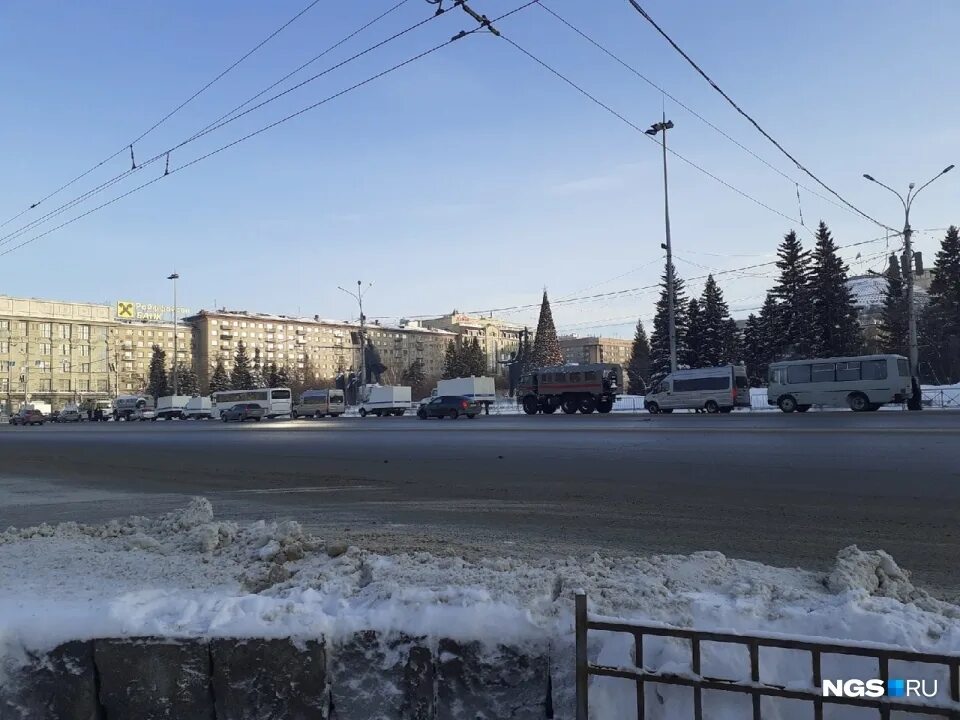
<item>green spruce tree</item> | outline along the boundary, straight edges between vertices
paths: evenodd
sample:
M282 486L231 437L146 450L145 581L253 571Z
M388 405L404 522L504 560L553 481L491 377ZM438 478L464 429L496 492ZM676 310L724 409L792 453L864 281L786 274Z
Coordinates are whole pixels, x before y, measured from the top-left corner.
M689 302L686 313L686 328L684 336L684 353L682 357L682 362L686 367L697 368L705 366L703 358L705 346L706 325L700 302L697 298L692 298Z
M278 380L278 367L276 362L271 362L268 366L265 379L265 383L267 387L272 388L280 387Z
M921 376L937 384L951 384L960 382L960 232L956 226L949 226L935 259L927 306L924 310L920 337L921 353L920 362Z
M226 370L222 356L218 359L210 379L209 386L210 393L223 391L231 389L231 385L230 378Z
M886 283L883 292L883 302L879 326L878 337L881 352L899 354L906 356L908 352L908 310L906 302L905 291L900 263L895 254L891 254L885 274Z
M670 372L670 363L667 278L665 271L661 279L661 293L657 303L650 340L651 352L651 367L652 381L657 381ZM674 270L674 291L675 323L677 342L677 362L683 364L686 353L684 342L687 332L687 302L685 294L684 283Z
M721 365L729 362L727 345L731 341L729 325L730 318L728 305L725 301L721 290L711 274L707 278L701 298L702 318L703 325L699 367L711 367Z
M795 357L810 356L815 346L815 331L813 325L813 311L811 281L811 259L809 251L804 250L795 232L791 230L785 236L777 251L776 265L780 272L778 280L771 292L778 305L776 323L779 337L776 341L775 356L780 357Z
M265 385L263 367L260 348L255 346L251 370L251 388L260 389L266 387Z
M276 385L273 387L284 388L288 388L291 383L291 379L287 369L284 365L278 368L276 375Z
M826 224L821 221L817 230L810 284L812 299L812 325L814 333L814 354L820 357L855 355L863 350L863 336L852 294L847 284L847 267L839 256L836 245Z
M635 395L642 395L646 393L650 378L650 345L642 321L638 319L632 346L631 355L627 369L629 383L628 392Z
M743 364L742 332L737 325L737 321L732 318L728 317L725 322L723 328L721 360L719 364L723 365L728 364Z
M481 377L487 375L487 360L485 352L481 346L477 337L474 337L469 345L464 346L464 368L465 376Z
M446 347L442 377L446 379L461 377L463 373L462 352L462 348L459 336L456 340L451 340Z
M195 396L199 394L199 381L197 375L190 366L183 362L177 364L177 394L183 396ZM172 393L173 389L172 371L170 375L169 385Z
M238 343L230 378L231 388L235 390L253 389L253 382L249 357L248 357L245 344L241 339Z
M544 290L541 307L530 363L530 368L537 369L564 364L564 359L558 339L546 290Z
M152 349L153 352L149 368L149 379L147 389L148 394L152 396L155 400L161 397L168 396L170 393L165 359L166 355L165 351L158 345L154 345Z

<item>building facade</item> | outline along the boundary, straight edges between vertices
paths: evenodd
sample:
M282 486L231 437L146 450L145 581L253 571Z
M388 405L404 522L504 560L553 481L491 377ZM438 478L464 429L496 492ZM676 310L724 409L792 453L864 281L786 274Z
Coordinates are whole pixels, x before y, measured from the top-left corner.
M138 394L145 391L149 383L149 372L154 346L160 347L165 353L165 366L169 374L173 367L175 351L174 334L174 325L170 323L131 321L117 321L110 329L112 362L118 394ZM192 332L190 326L178 323L176 346L176 355L180 364L187 367L192 367Z
M564 358L567 363L614 363L626 366L629 362L632 351L632 341L624 339L593 336L588 337L560 336L559 341Z
M443 330L452 333L463 342L471 342L475 337L486 354L488 370L492 373L506 374L506 367L503 363L511 359L511 355L518 351L524 328L523 326L491 317L472 316L455 311L447 315L420 321L423 327Z
M113 392L116 382L110 367L111 347L110 332L113 322L109 306L38 299L24 299L0 295L0 394L7 412L15 411L22 404L33 401L48 402L55 408L88 397L107 397Z
M194 368L202 386L207 385L219 359L229 372L232 368L238 345L243 341L252 364L258 350L262 368L274 363L291 373L304 372L308 363L317 378L332 379L342 372L358 371L360 364L360 328L358 323L310 318L303 318L241 311L218 310L200 312L184 320L192 328ZM389 326L376 323L365 326L365 337L377 350L387 370L383 378L384 383L399 383L401 373L416 360L422 361L426 375L439 375L442 371L445 348L454 335L445 331L415 326Z

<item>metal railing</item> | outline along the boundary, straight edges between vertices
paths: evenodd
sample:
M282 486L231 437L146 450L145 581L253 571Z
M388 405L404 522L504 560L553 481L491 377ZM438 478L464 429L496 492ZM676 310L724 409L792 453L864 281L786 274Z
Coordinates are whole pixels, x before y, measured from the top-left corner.
M703 631L635 622L617 622L591 618L587 611L587 595L575 595L576 670L576 720L588 720L589 675L633 680L636 684L636 711L638 720L645 719L645 683L691 687L693 691L693 715L696 720L703 719L703 690L720 691L750 695L752 702L752 720L761 720L761 700L765 697L812 702L814 720L823 720L825 705L844 705L877 709L882 720L889 720L891 711L900 711L923 715L960 719L960 656L914 652L885 646L857 645L807 640L777 636L749 635ZM821 692L823 655L852 656L875 659L878 664L878 678L886 684L890 678L890 661L930 664L947 668L949 672L949 695L953 702L926 698L921 701L901 701L885 696L879 698L859 697L826 697ZM761 681L760 648L810 652L811 668L811 687L805 690ZM745 646L749 652L750 681L705 677L701 669L701 646L703 642ZM628 634L634 637L634 667L607 666L589 663L587 642L589 629ZM643 658L645 636L674 638L688 641L690 645L690 673L661 672L646 669Z

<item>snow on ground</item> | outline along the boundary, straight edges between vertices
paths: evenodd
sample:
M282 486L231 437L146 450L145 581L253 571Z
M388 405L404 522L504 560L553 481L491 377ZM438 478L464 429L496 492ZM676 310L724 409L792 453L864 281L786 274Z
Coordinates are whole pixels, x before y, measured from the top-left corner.
M829 575L730 559L717 552L644 557L567 559L535 563L504 557L473 562L425 553L380 555L306 534L297 522L239 524L217 520L207 499L195 498L186 508L155 518L132 517L97 525L66 523L0 532L0 675L23 660L25 649L44 650L68 639L153 635L181 637L315 637L321 634L334 641L362 629L498 643L538 643L548 639L567 654L572 644L573 593L581 587L588 593L592 613L724 631L785 633L894 644L914 649L951 652L960 648L960 608L936 599L916 587L888 554L849 547L840 551ZM633 703L631 682L596 678L590 700L597 717L624 717ZM801 684L809 683L809 659L787 655L764 659L764 680ZM747 670L739 650L705 645L704 671L716 676L742 677ZM631 665L629 636L594 633L593 659L608 664ZM676 644L648 642L645 660L648 667L689 666L688 651ZM687 710L655 704L652 717L679 717ZM688 704L682 689L660 688L660 698ZM831 668L844 676L876 673L861 666ZM559 694L570 690L573 681L572 666L560 675Z

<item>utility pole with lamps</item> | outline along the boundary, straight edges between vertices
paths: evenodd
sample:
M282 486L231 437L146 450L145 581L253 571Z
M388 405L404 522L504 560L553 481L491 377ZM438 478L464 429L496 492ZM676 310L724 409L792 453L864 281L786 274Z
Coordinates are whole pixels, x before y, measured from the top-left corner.
M909 217L912 202L921 191L937 179L955 167L951 164L915 191L915 183L910 183L905 197L889 186L877 180L869 174L863 174L864 178L890 191L899 198L904 208L905 216L903 233L904 243L906 299L908 314L909 369L911 380L911 396L907 404L909 411L922 411L922 396L919 378L919 358L917 320L917 311L914 299L914 259L912 247L912 230Z
M667 156L666 142L667 130L674 128L672 121L666 120L664 112L662 121L652 125L645 133L653 138L660 133L663 157L664 198L665 216L665 243L661 246L666 252L667 278L668 312L668 328L671 372L677 372L677 349L675 307L675 290L674 269L672 261L672 253L668 193Z
M172 367L172 392L173 396L178 396L178 328L177 324L178 320L177 315L177 282L179 275L175 272L167 277L167 279L173 281L173 323L174 349Z

